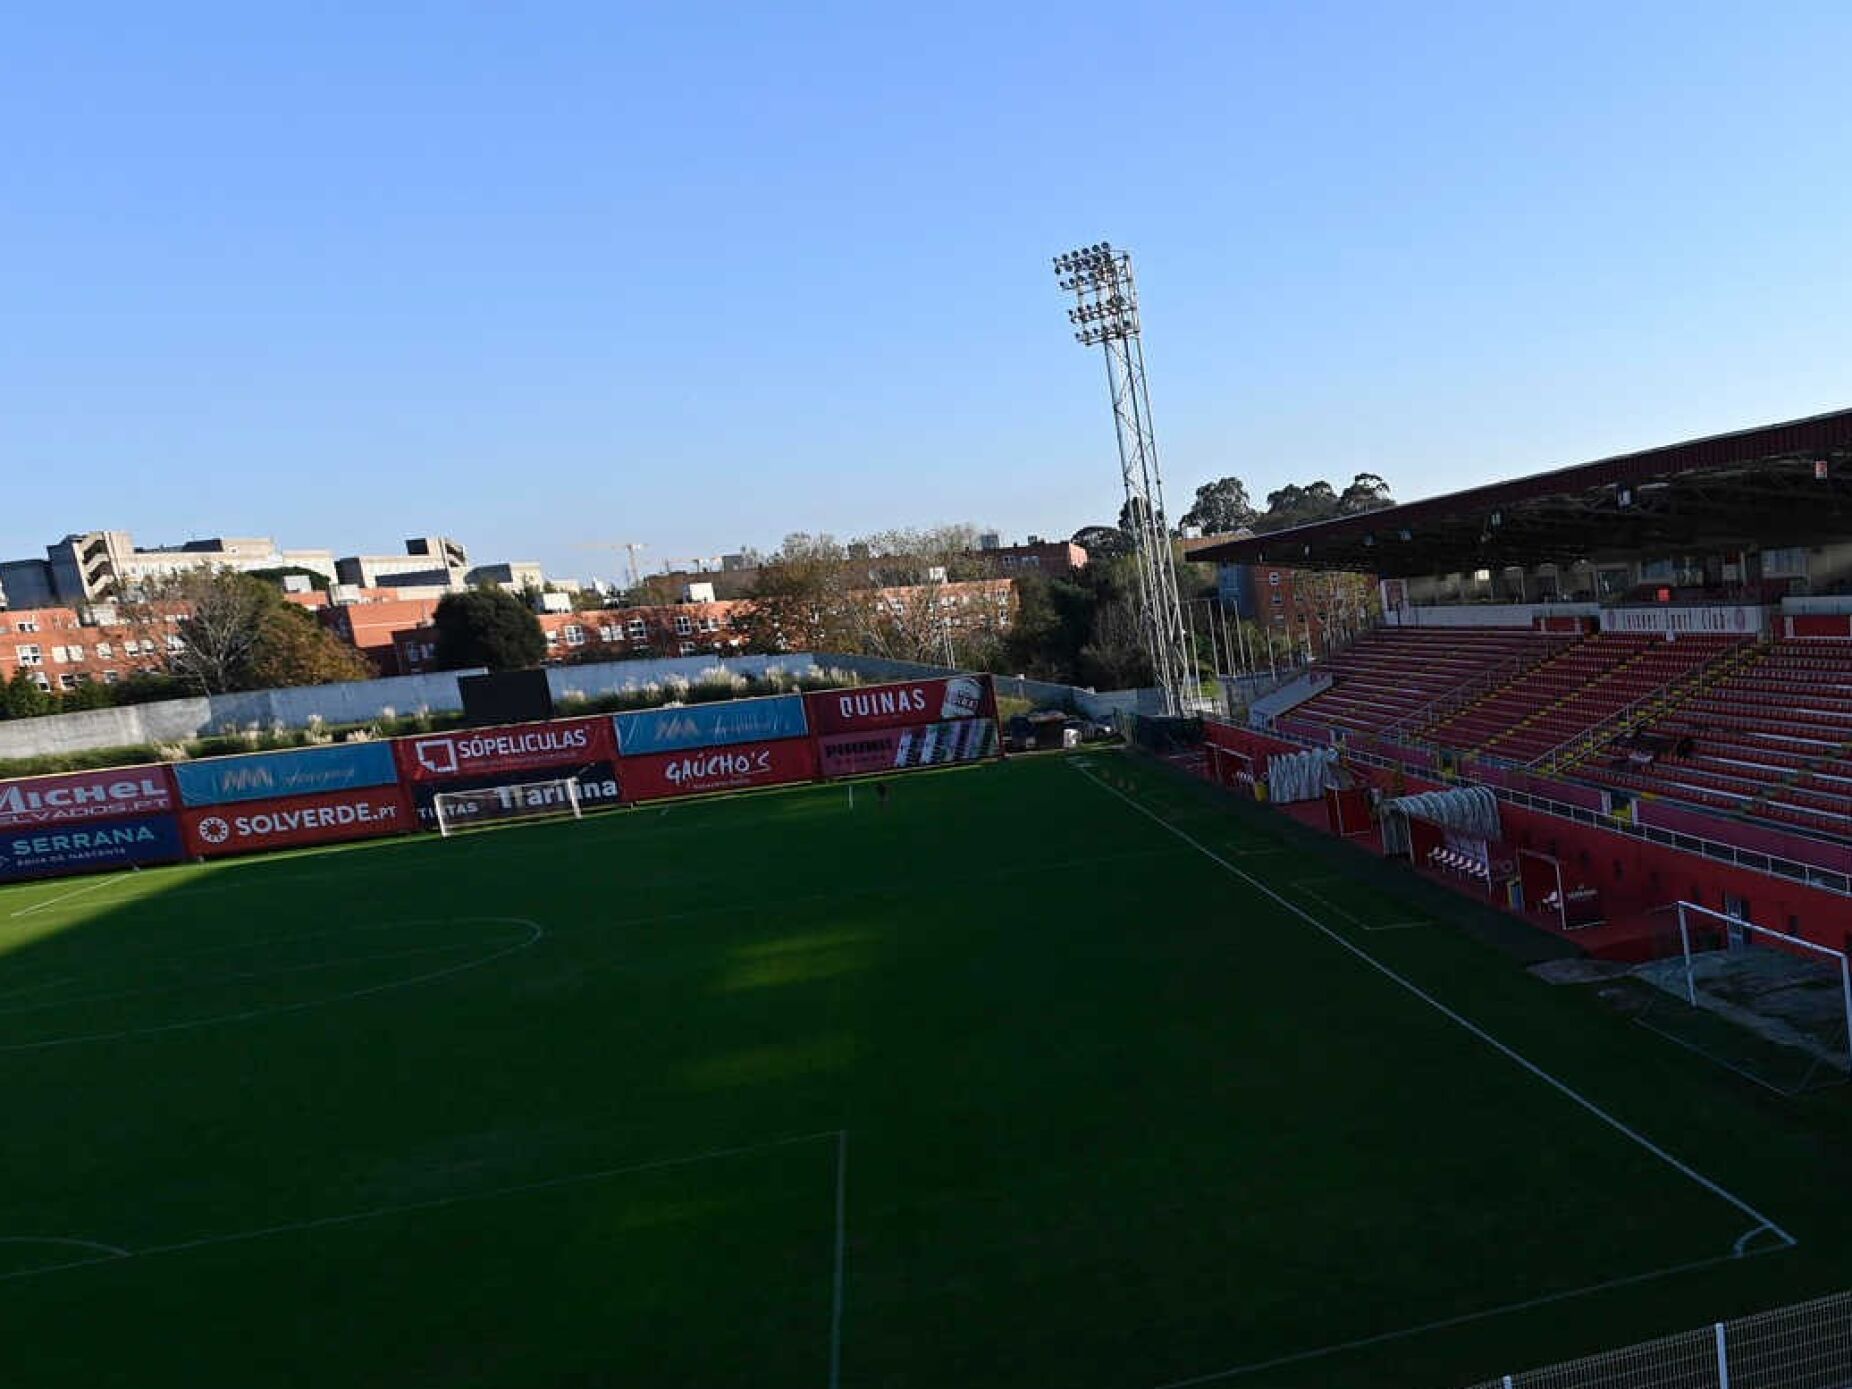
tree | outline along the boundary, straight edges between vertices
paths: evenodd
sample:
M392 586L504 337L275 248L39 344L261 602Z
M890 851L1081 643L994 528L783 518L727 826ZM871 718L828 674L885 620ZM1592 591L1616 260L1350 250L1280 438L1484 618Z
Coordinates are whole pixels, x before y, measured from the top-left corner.
M1122 504L1118 519L1118 528L1130 538L1135 538L1139 532L1145 511L1146 503L1143 498L1131 497ZM1160 513L1157 518L1160 529L1168 529L1167 519Z
M524 670L541 664L547 649L544 632L533 612L513 595L489 586L463 592L447 594L439 603L432 618L437 635L435 663L439 670L485 667L492 671Z
M788 534L782 546L760 566L750 593L751 605L736 617L735 625L749 650L767 653L802 651L858 651L862 627L849 602L849 553L832 535Z
M1224 534L1248 526L1256 519L1257 513L1250 500L1245 485L1240 479L1229 476L1202 485L1197 488L1192 507L1182 516L1182 524L1199 526L1204 534Z
M1134 547L1131 537L1123 530L1115 526L1089 525L1075 532L1070 541L1087 550L1090 561L1110 558L1130 553Z
M1272 531L1319 521L1338 514L1340 498L1328 482L1318 480L1306 485L1290 484L1268 494L1266 511L1253 526L1258 531Z
M210 695L252 687L247 677L264 621L273 606L283 602L280 592L266 582L243 573L202 567L182 572L158 584L134 625L142 627L172 624L180 641L156 643L167 646L169 671L189 685Z
M377 673L357 651L319 626L311 614L287 600L277 586L254 574L204 567L182 572L148 586L139 600L120 606L119 615L149 651L164 652L167 674L188 690L209 693L370 679ZM128 702L120 688L112 702Z
M365 656L321 626L309 612L285 601L268 610L261 618L258 636L244 675L246 689L293 687L375 679L379 673Z
M245 571L253 577L263 579L286 591L284 581L289 578L298 577L306 579L311 589L318 592L328 592L331 587L331 580L321 572L299 566L285 566Z
M21 667L15 670L10 680L0 687L0 715L9 718L22 718L33 717L53 712L55 698L35 682L25 668Z
M1356 475L1340 496L1338 509L1343 514L1353 514L1381 509L1395 505L1388 485L1379 475L1365 472Z

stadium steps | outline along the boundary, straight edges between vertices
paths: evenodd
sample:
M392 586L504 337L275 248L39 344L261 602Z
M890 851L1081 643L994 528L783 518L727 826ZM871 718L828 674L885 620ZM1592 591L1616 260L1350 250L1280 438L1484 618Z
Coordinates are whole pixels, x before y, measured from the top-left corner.
M1823 640L1792 639L1759 645L1753 657L1737 660L1666 709L1660 717L1635 726L1670 739L1692 738L1692 748L1682 755L1663 755L1644 765L1602 764L1603 753L1619 752L1612 739L1573 767L1570 774L1583 781L1709 807L1819 833L1852 838L1852 646Z

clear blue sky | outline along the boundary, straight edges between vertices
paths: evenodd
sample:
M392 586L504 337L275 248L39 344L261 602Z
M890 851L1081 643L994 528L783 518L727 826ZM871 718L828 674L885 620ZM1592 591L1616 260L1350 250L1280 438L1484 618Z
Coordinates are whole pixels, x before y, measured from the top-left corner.
M645 540L649 561L777 542L787 530L861 531L963 520L1052 536L1117 514L1117 465L1099 360L1071 343L1048 257L1102 237L1135 252L1160 449L1175 512L1201 481L1234 471L1259 495L1284 482L1380 471L1404 499L1613 452L1852 404L1852 126L1839 69L1852 46L1852 6L1584 3L1533 5L1340 4L785 6L109 4L16 8L0 29L0 557L28 556L72 528L128 527L144 545L212 533L275 534L284 544L378 551L413 533L455 533L483 558L538 558L568 573L617 570L574 541Z

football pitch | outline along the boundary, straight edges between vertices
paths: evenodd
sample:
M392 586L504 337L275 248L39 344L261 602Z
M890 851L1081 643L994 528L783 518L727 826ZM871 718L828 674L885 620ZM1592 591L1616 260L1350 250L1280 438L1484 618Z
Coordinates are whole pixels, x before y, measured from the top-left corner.
M946 1386L1456 1386L1846 1285L1846 1090L1784 1101L1611 1014L1585 989L1530 978L1472 906L1375 872L1160 766L1104 751L899 779L886 802L840 785L632 810L573 821L0 890L0 1376L7 1387L76 1386Z

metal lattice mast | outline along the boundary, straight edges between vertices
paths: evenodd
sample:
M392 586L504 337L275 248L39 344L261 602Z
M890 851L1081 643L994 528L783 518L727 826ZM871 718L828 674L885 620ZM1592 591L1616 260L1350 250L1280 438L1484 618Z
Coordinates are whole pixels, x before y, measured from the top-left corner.
M1054 258L1054 267L1061 288L1076 295L1076 307L1068 311L1082 346L1101 346L1105 358L1128 514L1132 526L1138 579L1138 617L1144 645L1169 713L1182 714L1196 709L1198 699L1167 521L1144 364L1136 295L1129 253L1101 242Z

